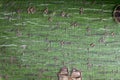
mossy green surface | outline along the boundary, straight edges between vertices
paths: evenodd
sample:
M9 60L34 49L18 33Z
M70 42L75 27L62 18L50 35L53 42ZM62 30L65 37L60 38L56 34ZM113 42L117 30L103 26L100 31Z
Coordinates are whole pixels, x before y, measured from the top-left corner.
M120 3L119 1L111 1L107 0L105 1L97 0L93 3L93 1L77 0L70 0L72 1L66 0L38 0L34 1L30 0L29 1L25 0L14 0L10 1L6 0L4 1L0 1L0 80L43 80L58 80L57 74L62 66L67 66L71 71L73 67L82 71L82 76L83 80L119 80L120 70L120 35L120 25L116 23L113 19L112 15L113 9L115 5ZM27 11L28 6L32 6L36 8L36 12L33 14L28 14ZM68 18L59 16L61 11L64 11L70 15ZM51 13L46 15L42 12L47 6ZM79 15L79 9L81 6L84 10L83 14ZM75 27L70 24L76 21L78 25ZM21 13L17 15L16 10L20 9ZM51 16L52 22L47 19ZM91 44L94 44L93 48Z

